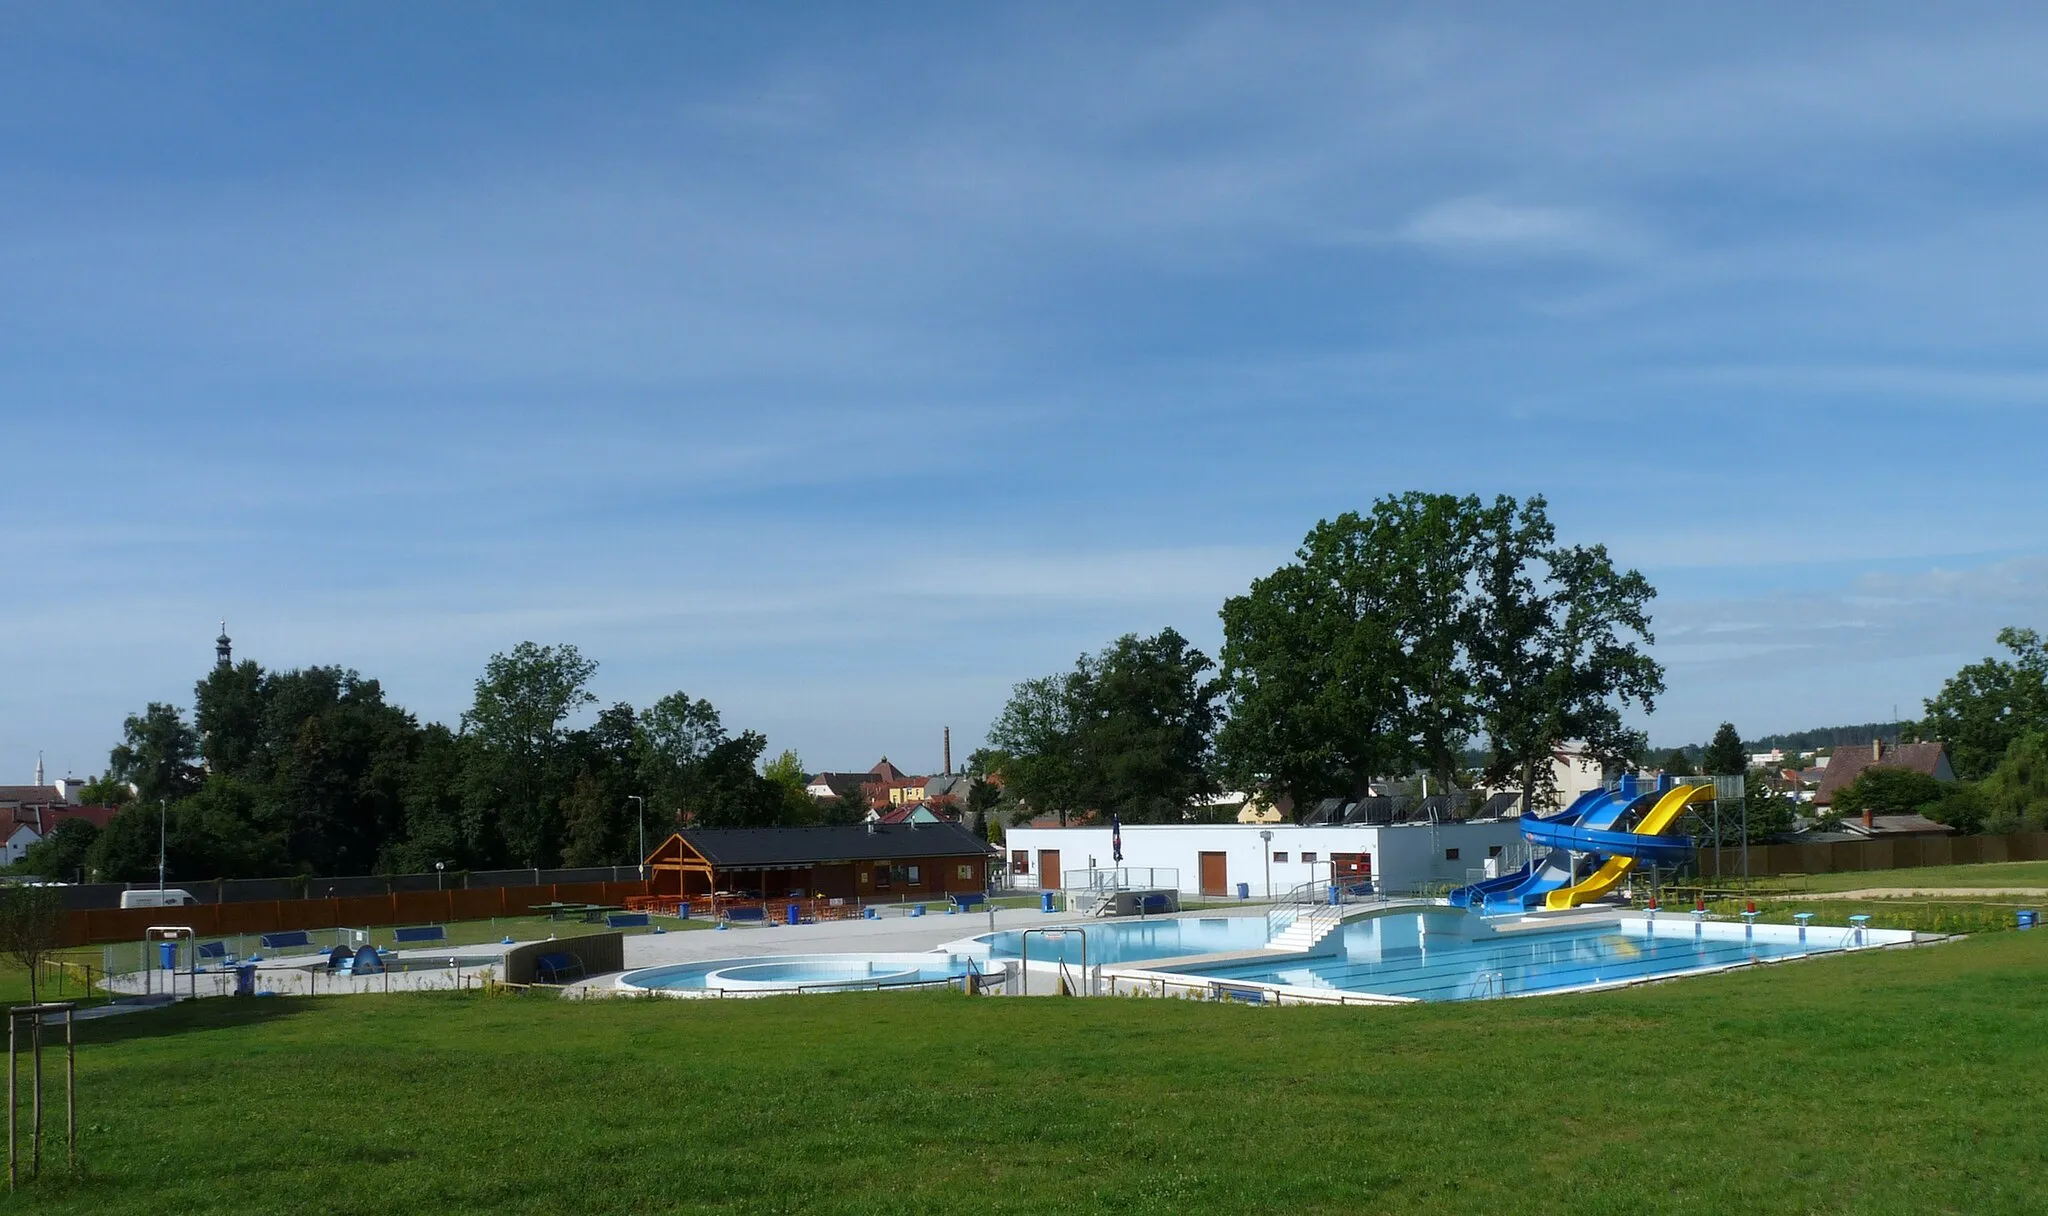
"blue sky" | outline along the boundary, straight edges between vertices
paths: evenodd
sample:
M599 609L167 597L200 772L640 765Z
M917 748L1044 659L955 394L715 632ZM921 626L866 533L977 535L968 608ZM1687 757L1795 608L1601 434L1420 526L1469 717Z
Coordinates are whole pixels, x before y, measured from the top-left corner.
M2008 623L2048 625L2048 539L2042 534L2048 311L2048 18L2020 6L1116 6L31 5L0 1L0 441L11 459L0 541L15 591L0 606L0 779L100 770L124 714L155 698L187 704L224 615L241 654L274 665L354 665L423 717L454 721L485 658L524 639L572 642L602 663L595 691L641 705L681 687L820 767L936 767L941 726L971 748L1011 687L1124 633L1173 625L1213 651L1219 602L1280 562L1315 520L1405 488L1548 495L1565 539L1603 542L1651 577L1670 689L1648 726L1660 745L1703 738L1724 717L1751 733L1906 714Z

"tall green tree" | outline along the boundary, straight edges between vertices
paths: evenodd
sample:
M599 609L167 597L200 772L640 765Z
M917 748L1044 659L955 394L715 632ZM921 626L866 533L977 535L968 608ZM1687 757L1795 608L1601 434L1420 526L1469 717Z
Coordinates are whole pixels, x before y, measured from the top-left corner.
M1985 827L1991 831L2048 830L2048 734L2030 730L2013 740L2000 763L1980 786L1986 805Z
M1374 777L1404 772L1414 756L1407 696L1410 670L1401 623L1403 556L1375 519L1348 513L1317 524L1296 554L1295 561L1254 582L1246 594L1228 599L1221 609L1224 639L1220 660L1228 714L1217 741L1224 772L1233 785L1283 790L1301 807L1327 796L1365 793Z
M108 776L134 787L136 801L147 802L179 798L198 789L204 774L198 763L198 735L177 707L164 703L151 702L142 714L129 716L123 724L123 741L111 750Z
M1920 725L1922 735L1948 743L1951 763L1958 778L1966 781L1986 778L2001 761L2014 741L2027 732L2048 732L2048 646L2038 631L2008 627L1997 634L1997 642L2011 653L2011 659L1988 658L1966 666L1946 682L1938 694L1925 702L1926 717Z
M561 800L573 783L576 771L564 763L571 715L596 701L586 686L598 667L569 644L546 646L524 641L507 654L494 654L476 683L472 706L463 716L463 731L473 748L468 769L468 815L473 825L495 825L502 859L529 866L549 865L559 854Z
M1087 809L1111 813L1133 822L1177 821L1185 809L1217 788L1212 768L1217 690L1209 676L1214 662L1170 627L1150 637L1124 635L1097 654L1080 656L1071 672L1019 684L989 736L1006 754L1006 783L1030 810L1067 816Z
M1092 809L1085 741L1088 692L1084 674L1075 671L1019 682L989 733L989 738L1011 755L1005 770L1006 787L1014 798L1018 813L1052 814L1064 825L1069 817Z
M400 833L383 844L378 863L380 873L423 873L434 869L437 863L449 869L463 869L479 863L488 854L466 835L464 810L466 745L444 725L430 722L416 736L400 796L404 827Z
M1748 755L1738 731L1732 723L1724 722L1717 729L1702 755L1702 769L1705 774L1730 776L1744 774L1748 767Z
M1391 585L1393 621L1404 653L1402 734L1412 740L1413 760L1442 790L1454 787L1465 746L1473 732L1477 689L1469 654L1478 608L1474 593L1477 545L1486 516L1478 498L1411 492L1377 502L1372 510L1373 532L1403 569Z
M762 777L780 792L784 807L781 817L783 821L792 824L804 824L818 821L820 816L814 800L808 792L808 774L798 753L792 749L786 749L762 765Z
M1545 547L1524 568L1530 600L1481 610L1478 655L1481 716L1492 742L1491 779L1517 779L1530 798L1549 789L1554 749L1567 741L1579 741L1587 753L1611 769L1641 762L1646 736L1626 725L1622 710L1632 704L1649 713L1663 688L1662 667L1641 648L1652 642L1648 604L1656 592L1638 571L1617 569L1602 545ZM1504 498L1495 505L1498 513L1542 517L1544 503L1538 498L1519 506Z
M260 790L254 800L266 818L284 823L289 834L288 857L302 872L325 875L371 873L387 843L402 836L406 826L404 796L419 729L410 714L385 702L380 684L350 669L315 667L271 674L265 681L265 737L241 772Z
M645 791L650 816L658 811L664 824L675 824L694 795L704 762L713 749L729 740L719 714L709 701L680 691L663 696L639 716L638 755L640 788Z
M235 665L217 665L196 685L194 719L201 738L201 753L209 772L257 782L269 779L272 763L266 752L269 694L265 671L258 663L246 659Z
M688 821L701 827L756 827L791 826L794 813L783 788L760 774L758 764L767 742L765 736L749 730L714 745L697 764L684 805Z

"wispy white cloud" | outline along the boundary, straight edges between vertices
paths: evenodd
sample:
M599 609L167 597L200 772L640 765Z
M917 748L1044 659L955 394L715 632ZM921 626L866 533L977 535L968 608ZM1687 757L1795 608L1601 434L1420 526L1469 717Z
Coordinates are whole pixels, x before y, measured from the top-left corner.
M1639 256L1646 241L1626 223L1587 208L1516 203L1485 195L1473 195L1442 201L1415 214L1399 228L1399 238L1414 244L1451 253L1550 256L1562 255L1619 258Z

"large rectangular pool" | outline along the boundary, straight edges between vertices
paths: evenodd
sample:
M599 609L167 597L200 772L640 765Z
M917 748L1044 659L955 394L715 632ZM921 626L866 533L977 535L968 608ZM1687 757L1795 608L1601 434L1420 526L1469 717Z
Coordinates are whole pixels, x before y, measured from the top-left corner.
M1579 927L1545 927L1538 931L1500 931L1475 919L1464 923L1443 914L1382 916L1345 925L1334 951L1314 956L1296 955L1158 966L1151 969L1228 982L1434 1001L1478 999L1623 983L1910 939L1911 934L1815 927L1804 932L1788 926L1759 926L1665 918L1651 923L1639 918Z

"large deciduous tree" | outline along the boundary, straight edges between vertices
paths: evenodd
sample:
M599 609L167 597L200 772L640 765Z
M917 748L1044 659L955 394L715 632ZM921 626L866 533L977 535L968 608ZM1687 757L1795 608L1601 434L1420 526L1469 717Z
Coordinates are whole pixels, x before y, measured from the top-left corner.
M141 715L130 715L123 724L123 742L111 749L109 776L134 787L136 800L147 802L179 798L199 788L204 772L198 764L198 735L177 707L152 701Z
M1558 546L1543 501L1410 493L1383 499L1366 515L1351 513L1317 524L1291 562L1224 604L1222 666L1230 716L1218 735L1224 771L1233 782L1286 792L1301 807L1328 795L1364 795L1373 779L1421 768L1449 786L1468 738L1483 731L1492 747L1488 779L1517 782L1533 797L1547 793L1552 749L1575 739L1606 764L1638 760L1644 740L1622 720L1629 704L1649 709L1662 687L1661 668L1639 648L1650 641L1647 605L1655 592L1638 572L1618 570L1602 546Z
M2048 732L2048 646L2038 631L2008 627L2000 631L1996 640L2014 656L2009 661L1990 657L1965 667L1947 681L1937 695L1925 702L1926 717L1920 727L1922 734L1947 743L1956 777L1968 781L1986 777L1997 767L2014 741L2027 732Z
M493 655L475 685L473 705L462 717L464 733L474 751L468 785L468 811L472 824L495 823L505 859L533 867L546 864L559 856L560 802L572 785L576 774L565 765L571 716L597 700L586 688L598 664L582 657L573 645L544 646L522 641L511 653Z
M1647 713L1663 688L1662 668L1638 646L1653 642L1647 605L1656 592L1639 572L1617 570L1603 546L1544 546L1524 566L1528 599L1520 586L1512 592L1518 601L1499 613L1480 612L1479 620L1495 622L1474 635L1482 649L1479 659L1480 715L1492 745L1491 780L1518 779L1527 801L1549 792L1554 748L1567 741L1580 741L1588 755L1610 768L1639 763L1647 740L1625 724L1622 709L1637 704ZM1540 497L1518 507L1509 498L1497 501L1494 511L1531 522L1510 525L1509 532L1548 531Z
M990 733L991 742L1003 751L1003 786L1021 807L1066 818L1083 810L1113 813L1133 822L1175 821L1198 799L1216 790L1212 759L1218 691L1208 676L1214 662L1170 627L1150 637L1125 635L1097 654L1081 656L1071 671L1020 683Z
M1407 729L1408 662L1399 619L1401 564L1375 520L1350 512L1313 529L1291 563L1254 582L1246 594L1228 599L1221 609L1224 635L1221 662L1228 715L1217 741L1226 777L1241 787L1264 786L1287 792L1300 807L1324 796L1366 793L1373 778L1405 770L1416 752Z
M1006 787L1020 812L1055 815L1063 825L1070 816L1092 809L1084 741L1087 692L1081 672L1075 671L1019 682L988 734L991 740L1010 754L1005 771Z

